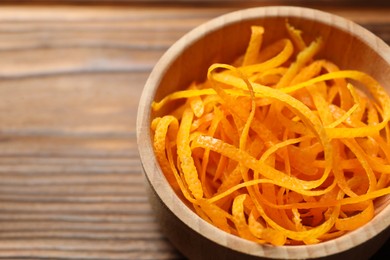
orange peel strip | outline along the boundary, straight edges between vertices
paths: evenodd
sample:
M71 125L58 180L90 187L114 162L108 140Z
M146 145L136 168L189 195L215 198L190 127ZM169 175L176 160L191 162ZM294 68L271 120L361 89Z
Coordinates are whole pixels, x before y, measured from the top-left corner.
M271 167L265 163L257 160L244 151L237 148L218 139L207 136L200 135L192 142L192 147L200 147L207 148L211 150L219 153L236 161L242 163L246 167L261 173L264 177L270 180L275 184L279 186L287 188L309 196L314 196L321 195L328 190L309 190L318 186L318 181L307 181L298 179L295 177L286 175L286 174L276 169Z
M181 168L190 191L195 198L198 199L203 197L203 192L202 185L199 179L197 170L194 164L193 159L191 155L191 150L190 146L189 141L190 130L193 118L193 113L191 109L186 109L183 114L181 122L177 135L177 151L181 164Z
M243 66L251 65L255 63L257 59L258 54L260 50L262 42L264 30L264 28L260 26L252 26L251 29L251 36L245 55L244 54Z

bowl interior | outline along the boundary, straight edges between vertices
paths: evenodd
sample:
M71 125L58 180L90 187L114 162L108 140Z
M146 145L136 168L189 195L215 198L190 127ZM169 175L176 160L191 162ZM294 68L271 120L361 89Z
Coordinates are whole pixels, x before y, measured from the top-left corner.
M265 27L264 46L279 39L288 37L285 27L286 20L296 28L302 31L304 40L308 43L319 37L324 40L325 45L317 57L330 60L342 69L356 69L367 73L375 78L386 88L390 91L390 65L384 56L388 50L379 47L383 46L377 44L378 39L373 35L364 29L351 22L344 20L343 26L338 26L339 22L335 17L326 15L322 18L308 17L298 17L293 14L289 15L278 14L265 17L255 17L229 23L225 26L206 31L207 25L196 40L188 37L188 45L183 48L181 53L175 53L177 57L171 57L172 62L164 73L156 89L154 100L160 100L166 95L174 91L186 88L193 81L203 81L210 65L216 62L223 63L230 63L240 55L244 53L250 37L250 28L253 24Z
M229 63L244 52L250 37L250 26L259 24L265 28L264 45L288 36L285 28L286 18L291 25L303 32L303 37L307 43L321 36L325 46L317 57L327 59L335 63L342 69L351 69L363 71L374 77L378 81L390 92L390 49L385 43L363 28L342 18L311 9L284 7L270 7L245 10L223 16L209 22L195 29L178 41L161 59L153 71L145 87L144 93L140 103L138 123L138 139L145 141L140 148L140 153L146 175L153 189L167 207L174 212L179 219L195 230L202 230L203 235L212 241L219 238L212 232L223 232L211 227L207 227L207 223L196 219L187 207L180 205L180 201L166 182L155 158L150 156L153 152L149 127L152 119L171 110L174 103L164 108L157 114L151 112L150 105L153 100L158 101L171 92L186 88L193 81L200 82L204 80L209 66L214 62ZM354 243L349 242L343 237L336 239L339 244L335 246L335 241L324 242L320 245L313 245L311 249L297 247L293 249L286 247L281 251L273 252L275 258L290 256L294 258L319 257L336 253L341 250L346 250L374 236L374 234L383 230L388 226L390 217L383 217L390 214L389 207L385 208L390 202L390 196L376 200L377 215L373 221L379 225L369 232L365 238L356 234ZM237 238L229 238L215 242L255 255L264 255L251 243ZM386 219L385 223L381 223L380 219ZM325 246L326 250L316 250Z

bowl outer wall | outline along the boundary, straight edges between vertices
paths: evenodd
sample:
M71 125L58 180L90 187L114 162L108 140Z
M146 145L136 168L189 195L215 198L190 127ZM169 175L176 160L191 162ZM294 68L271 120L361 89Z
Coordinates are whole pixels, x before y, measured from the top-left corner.
M206 241L210 241L215 244L248 255L262 256L274 258L299 259L323 257L339 253L341 251L347 251L375 237L380 231L383 237L388 237L390 221L390 211L390 207L384 207L372 221L373 225L363 227L345 236L315 245L307 246L282 247L262 246L256 244L228 234L221 236L221 231L204 221L189 209L175 194L163 175L154 155L150 132L150 125L152 114L150 103L156 99L174 90L167 87L165 91L157 93L157 89L163 79L164 75L174 63L180 61L180 56L188 47L188 43L197 44L201 39L226 26L241 22L287 17L303 21L309 19L323 24L332 26L338 30L349 32L362 44L368 45L373 50L380 51L382 62L387 63L387 71L390 75L390 48L381 40L365 29L343 18L316 10L297 7L258 7L234 12L214 19L192 30L175 43L162 57L154 68L145 85L138 109L137 124L137 137L140 156L146 177L153 192L160 201L156 205L161 204L170 212L180 221L191 229L196 229ZM172 78L173 86L180 80L180 75ZM384 79L380 78L379 81L383 84ZM373 64L372 71L377 70ZM156 93L161 96L156 98ZM355 69L359 69L358 63ZM306 16L303 20L301 15ZM387 82L386 88L390 87ZM342 64L343 58L339 60ZM366 69L367 74L371 72Z

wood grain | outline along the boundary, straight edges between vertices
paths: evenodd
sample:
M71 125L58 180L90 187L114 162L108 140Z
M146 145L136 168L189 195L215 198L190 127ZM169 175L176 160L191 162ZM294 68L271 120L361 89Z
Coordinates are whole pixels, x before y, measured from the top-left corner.
M178 259L182 257L161 234L147 199L136 143L135 124L138 101L144 84L153 66L168 47L192 28L218 15L248 6L240 3L212 6L198 6L186 3L164 6L138 3L127 6L11 6L0 6L0 208L0 259ZM390 43L390 8L373 8L337 7L325 5L321 8L354 20L365 26Z
M209 6L222 4L225 5L244 5L248 6L253 5L275 5L275 2L268 0L17 0L17 4L65 4L82 4L86 5L91 4L95 5L98 4L124 5L151 4L177 5L179 3L182 5L205 5ZM369 6L373 5L382 6L389 6L389 2L385 0L373 0L369 1L361 0L279 0L278 3L281 4L285 3L291 5L324 5L345 6L352 5ZM9 0L4 0L1 2L15 4L15 1Z

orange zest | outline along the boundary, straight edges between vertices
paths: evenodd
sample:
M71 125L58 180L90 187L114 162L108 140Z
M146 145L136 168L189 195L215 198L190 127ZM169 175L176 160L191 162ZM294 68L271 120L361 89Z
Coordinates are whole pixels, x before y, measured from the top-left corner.
M263 47L266 34L263 27L253 26L246 51L231 64L215 64L209 67L206 82L194 82L185 89L170 94L152 104L152 111L165 115L154 119L151 124L155 154L162 170L173 189L200 217L224 231L260 244L283 245L297 245L318 243L341 236L366 224L375 216L376 205L390 195L390 98L379 82L364 72L352 70L341 70L329 60L317 58L324 43L320 37L309 44L303 40L301 31L286 23L286 37ZM167 104L181 101L174 111L166 111Z

